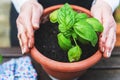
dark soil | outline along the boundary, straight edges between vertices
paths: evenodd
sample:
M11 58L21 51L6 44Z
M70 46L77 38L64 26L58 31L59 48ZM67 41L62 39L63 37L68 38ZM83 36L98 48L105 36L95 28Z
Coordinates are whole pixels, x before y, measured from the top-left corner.
M44 23L46 24L41 24L40 27L40 29L35 32L35 45L38 50L44 55L47 57L51 58L51 59L63 62L68 62L67 53L68 52L63 51L59 46L57 42L57 38L58 30L57 24L53 24L48 21L49 22ZM90 46L92 45L81 45L81 46L83 53L81 57L81 61L82 60L90 56L94 53L95 53L98 48L97 46L95 47Z

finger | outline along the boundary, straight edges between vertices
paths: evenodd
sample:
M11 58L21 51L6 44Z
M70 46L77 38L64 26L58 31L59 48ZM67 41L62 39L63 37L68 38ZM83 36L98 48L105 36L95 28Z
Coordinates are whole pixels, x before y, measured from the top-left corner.
M104 53L105 47L105 45L106 39L109 33L109 30L113 27L114 28L114 32L117 32L115 31L116 29L116 24L112 15L106 15L108 16L103 15L104 17L103 21L104 31L102 33L102 37L100 39L102 46L101 45L101 49Z
M43 12L43 7L39 4L37 4L33 3L33 5L32 9L33 7L32 11L33 9L32 14L32 25L35 30L37 30L39 28L40 18Z
M115 42L115 33L116 35L114 28L115 27L111 28L107 37L106 43L105 46L105 51L103 55L105 58L109 58L111 56L111 52L113 49Z
M104 52L105 48L105 45L107 33L105 27L104 30L100 35L100 39L99 43L100 45L99 46L101 51Z
M32 16L26 16L26 20L25 21L24 26L26 29L26 33L27 39L28 45L27 43L28 48L32 48L34 45L34 32L33 27L31 23L31 19L29 18Z
M18 29L18 38L22 51L23 54L29 51L27 45L26 47L27 43L27 37L25 33L26 33L26 32L23 26L21 25L23 24L17 23Z
M101 33L100 42L100 49L103 53L105 50L105 45L106 39L108 35L108 32L111 27L108 27L112 25L109 24L109 20L105 20L107 21L103 20L103 24L104 28L103 32Z
M21 45L22 52L24 53L29 51L28 48L28 42L30 38L27 38L30 36L26 35L31 32L32 29L30 28L32 28L31 23L30 19L31 21L31 9L27 8L26 11L21 12L18 17L17 20L18 36L19 40L19 41ZM30 14L26 15L26 12ZM29 27L29 28L28 29L28 27ZM23 38L23 36L24 36L24 37Z
M27 45L28 45L28 41L27 37L26 32L25 32L21 34L21 40L23 44L22 51L23 55L24 53L28 53L29 51L29 49Z
M34 32L33 27L31 22L32 14L32 10L30 10L32 9L28 10L29 14L25 16L23 22L22 22L24 27L26 28L26 34L25 32L26 35L24 36L27 36L27 44L23 45L26 47L27 45L27 48L32 48L34 44ZM24 13L23 15L25 15Z
M115 46L116 40L116 32L114 35L113 43L112 41L110 53L112 53L113 50Z
M102 32L99 37L99 48L101 52L104 52L104 45L101 39L102 37Z
M32 48L34 45L34 31L32 27L30 26L27 27L27 31L28 43L28 48Z
M17 21L16 19L18 33L17 35L21 49L22 49L23 49L23 43L22 42L21 37L21 33L25 32L24 31L24 29L22 28L24 28L21 23L20 21L21 21L19 17L21 16L18 16ZM23 52L23 50L22 50L22 54Z

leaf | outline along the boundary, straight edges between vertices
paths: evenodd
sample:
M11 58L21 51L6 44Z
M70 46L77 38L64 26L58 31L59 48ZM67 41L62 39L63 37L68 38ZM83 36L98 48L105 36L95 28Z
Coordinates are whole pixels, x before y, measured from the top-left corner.
M102 32L103 30L103 25L99 22L100 21L95 18L87 18L86 20L91 26L92 24L92 26L96 32Z
M54 23L58 22L57 21L58 10L56 10L52 12L49 17L51 22Z
M72 46L71 40L67 38L61 33L60 32L57 36L58 40L58 43L60 47L64 50L67 50L71 48Z
M74 16L75 17L74 11L72 9L69 4L65 4L64 6L59 9L58 14L58 23L61 24L65 25L65 26L68 31L71 27L72 29L73 24L74 25L75 20Z
M73 31L74 30L70 29L68 30L63 33L66 38L70 38L73 32Z
M68 51L68 58L70 62L78 61L80 59L82 52L81 48L77 45L78 46L76 46L72 48Z
M82 19L84 19L88 18L88 15L84 13L78 13L75 17L76 22Z
M89 44L89 41L84 39L79 36L78 39L78 41L82 43L83 44Z
M64 36L68 38L70 38L72 34L73 30L71 29L67 30L65 26L66 25L60 24L59 24L58 28L61 33L63 33Z
M66 32L67 30L65 25L63 24L59 24L58 28L60 32Z
M91 46L95 46L98 40L97 34L96 33L91 25L84 21L80 21L76 23L75 22L74 29L75 33L80 37L86 40L91 41L89 42L93 45Z

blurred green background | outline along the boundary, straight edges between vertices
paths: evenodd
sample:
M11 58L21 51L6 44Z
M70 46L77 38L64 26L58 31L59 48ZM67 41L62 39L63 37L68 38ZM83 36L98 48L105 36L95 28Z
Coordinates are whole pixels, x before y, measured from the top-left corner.
M0 47L10 47L9 34L9 30L10 28L9 23L9 19L10 5L11 1L9 0L0 0ZM115 19L117 23L120 23L120 5L116 10L114 14Z
M10 29L9 24L9 18L10 4L10 0L0 0L0 47L10 47L9 36L9 27Z

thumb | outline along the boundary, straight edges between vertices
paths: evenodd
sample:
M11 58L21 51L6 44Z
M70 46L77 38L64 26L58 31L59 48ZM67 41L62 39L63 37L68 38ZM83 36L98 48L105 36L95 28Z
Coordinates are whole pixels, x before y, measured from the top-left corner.
M35 31L36 30L39 28L40 18L43 12L43 7L39 4L34 4L32 8L33 8L32 11L32 25Z

